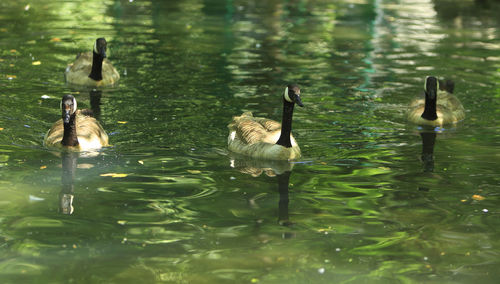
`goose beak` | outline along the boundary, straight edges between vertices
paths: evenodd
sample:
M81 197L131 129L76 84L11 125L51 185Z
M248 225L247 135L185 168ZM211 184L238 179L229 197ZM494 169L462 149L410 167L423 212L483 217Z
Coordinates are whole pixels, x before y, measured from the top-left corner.
M294 102L301 107L302 107L304 106L299 95L295 95Z
M100 52L100 53L104 59L105 58L107 57L106 53L106 49L107 48L103 47Z
M71 114L69 113L71 112L70 108L66 108L62 111L62 115L63 123L67 124L68 122L69 124Z

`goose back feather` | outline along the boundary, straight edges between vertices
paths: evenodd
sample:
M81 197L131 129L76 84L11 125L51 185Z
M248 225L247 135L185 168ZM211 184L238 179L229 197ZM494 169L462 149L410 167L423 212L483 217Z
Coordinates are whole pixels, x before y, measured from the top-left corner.
M286 102L285 99L289 96L284 96L284 120L288 121L288 131L290 137L288 146L280 145L279 140L288 140L282 138L282 125L274 120L258 117L254 117L251 112L246 112L239 116L235 116L232 121L228 126L229 130L228 143L228 149L233 152L256 158L274 160L290 160L300 158L301 154L299 146L291 133L291 118L293 111L293 104L296 102ZM298 105L302 105L299 95L300 93L298 86L290 85L285 92L286 95L289 88L296 87L292 92L297 92ZM286 107L290 110L285 111Z

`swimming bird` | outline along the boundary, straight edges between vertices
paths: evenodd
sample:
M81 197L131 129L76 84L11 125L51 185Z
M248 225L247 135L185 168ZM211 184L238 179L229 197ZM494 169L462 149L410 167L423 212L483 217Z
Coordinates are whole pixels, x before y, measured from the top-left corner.
M296 85L292 84L287 86L283 95L283 105L282 124L272 120L253 116L251 112L246 112L239 116L233 117L233 121L228 125L229 130L228 143L229 150L237 153L256 158L274 160L288 160L297 159L302 155L299 146L291 134L292 126L292 117L295 104L303 107L300 95L300 88Z
M77 102L73 95L64 95L61 101L62 118L54 123L50 129L46 134L44 140L44 145L51 147L58 147L69 148L78 151L86 151L100 149L101 147L108 146L108 136L102 127L96 119L92 117L89 110L77 110Z
M441 126L447 124L457 123L465 118L465 111L459 100L452 94L454 89L454 84L451 80L443 81L439 80L435 77L430 76L426 78L424 89L424 98L416 98L410 105L408 115L408 120L413 123L421 125L436 126Z
M92 52L81 53L77 55L76 61L68 65L65 72L66 81L71 84L93 87L110 86L117 82L120 78L119 74L108 59L106 59L107 41L103 38L98 38L96 41Z

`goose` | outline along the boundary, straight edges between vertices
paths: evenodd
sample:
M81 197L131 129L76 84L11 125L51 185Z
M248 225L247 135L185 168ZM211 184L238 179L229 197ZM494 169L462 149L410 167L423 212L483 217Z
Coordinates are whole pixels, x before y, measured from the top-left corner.
M73 95L64 95L61 101L62 118L54 123L50 129L46 134L44 140L44 145L50 147L56 147L67 148L78 151L88 151L95 150L108 145L108 136L97 120L91 116L91 111L87 110L77 110L77 102Z
M408 116L408 120L413 123L421 125L436 126L441 126L447 124L457 123L465 118L465 111L459 100L452 94L454 89L454 83L450 80L445 81L437 80L437 78L432 76L427 76L424 88L424 98L416 98L410 105Z
M95 42L94 47L92 52L81 53L77 55L76 61L68 65L65 72L66 81L71 84L93 87L109 86L114 84L120 79L120 75L110 62L106 57L107 41L103 38L98 38Z
M228 143L228 149L233 152L260 159L277 160L291 160L300 158L301 154L299 146L291 134L294 105L303 106L300 96L300 89L298 85L291 84L287 86L283 95L283 107L282 124L272 120L253 116L251 112L246 112L239 116L235 116L232 121L228 126L229 130Z

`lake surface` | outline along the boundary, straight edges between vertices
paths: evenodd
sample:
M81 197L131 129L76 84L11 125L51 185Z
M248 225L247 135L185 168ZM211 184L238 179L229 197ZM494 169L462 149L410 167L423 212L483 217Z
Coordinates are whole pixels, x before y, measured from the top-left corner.
M0 283L497 283L500 276L500 147L500 1L405 0L289 1L188 0L184 1L32 1L1 0L0 13ZM291 164L256 161L227 153L227 126L232 117L246 111L278 120L282 117L281 95L288 81L300 84L304 108L295 108L293 132L302 149L302 159ZM74 94L80 108L92 108L110 137L111 145L95 156L61 153L43 147L43 137L54 121L60 118L59 101L64 94ZM455 80L455 93L466 109L466 120L456 125L430 131L405 122L406 105L421 92L428 74ZM118 86L95 91L66 85L63 71L80 51L90 51L97 36L108 40L108 57L122 75Z

